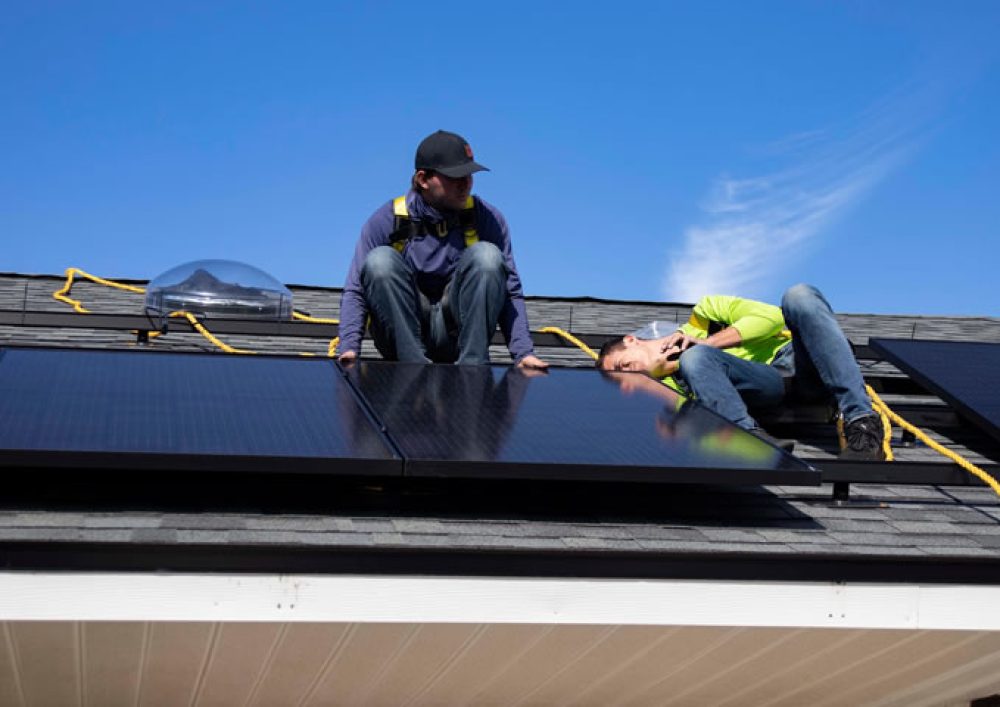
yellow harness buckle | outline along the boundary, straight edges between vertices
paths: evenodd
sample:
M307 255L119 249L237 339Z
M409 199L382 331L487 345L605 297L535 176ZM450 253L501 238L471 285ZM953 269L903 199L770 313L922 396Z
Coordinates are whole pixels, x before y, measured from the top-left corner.
M440 238L444 238L452 228L445 220L434 225L430 228L415 221L410 216L406 202L406 194L393 199L393 211L395 220L393 233L390 237L392 247L401 253L411 238L418 233L420 228ZM462 228L463 232L465 247L470 247L479 241L478 232L475 221L475 199L470 195L467 199L464 207L459 216L459 224Z

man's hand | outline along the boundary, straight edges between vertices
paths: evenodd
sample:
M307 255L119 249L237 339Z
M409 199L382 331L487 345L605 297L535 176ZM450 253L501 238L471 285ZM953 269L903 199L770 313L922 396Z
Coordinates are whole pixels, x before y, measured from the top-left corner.
M660 352L665 356L665 362L662 369L658 372L657 377L661 377L664 375L674 375L678 370L680 366L679 359L683 352L680 346L677 346Z
M671 349L675 348L682 352L694 345L701 343L698 339L688 336L681 331L677 331L672 334L664 338L660 349L660 353L666 353Z
M338 360L342 363L348 364L354 362L357 358L357 351L345 351L339 355Z
M528 354L517 363L517 367L523 369L527 369L543 371L548 369L549 364L533 355Z

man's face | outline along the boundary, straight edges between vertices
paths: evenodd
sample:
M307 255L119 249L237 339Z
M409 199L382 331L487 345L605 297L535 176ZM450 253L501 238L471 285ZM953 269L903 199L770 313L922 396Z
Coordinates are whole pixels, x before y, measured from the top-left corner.
M612 371L635 372L644 373L654 378L660 379L675 373L679 366L675 350L663 351L663 339L651 340L638 339L630 334L624 337L622 348L607 355L602 363L602 369Z
M471 175L459 178L451 178L437 172L420 170L417 174L417 181L423 189L423 197L426 202L435 208L452 211L457 211L463 209L472 190L473 180Z

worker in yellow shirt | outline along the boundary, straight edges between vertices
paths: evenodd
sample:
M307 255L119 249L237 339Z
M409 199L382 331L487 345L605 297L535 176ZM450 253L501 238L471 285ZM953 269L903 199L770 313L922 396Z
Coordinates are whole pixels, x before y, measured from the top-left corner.
M748 409L780 405L789 390L804 398L833 397L844 423L844 447L839 458L852 461L876 461L884 459L882 423L871 404L858 364L828 302L815 287L799 283L783 295L781 307L732 296L716 295L703 297L695 306L690 320L678 328L675 323L654 322L628 335L609 341L602 348L596 365L603 370L643 372L696 399L732 422L773 443L781 443L762 430Z

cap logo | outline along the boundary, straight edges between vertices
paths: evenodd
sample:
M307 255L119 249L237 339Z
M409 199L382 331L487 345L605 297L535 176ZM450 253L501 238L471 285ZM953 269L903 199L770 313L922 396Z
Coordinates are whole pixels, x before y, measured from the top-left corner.
M473 159L473 153L470 145L465 143L464 148L465 152L467 156L470 160Z

